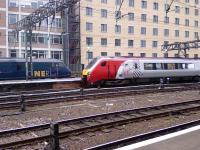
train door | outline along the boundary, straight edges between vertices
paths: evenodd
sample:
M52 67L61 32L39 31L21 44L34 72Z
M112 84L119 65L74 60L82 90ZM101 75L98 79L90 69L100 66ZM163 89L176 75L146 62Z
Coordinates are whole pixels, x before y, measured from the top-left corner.
M108 79L115 79L116 77L117 70L116 65L117 64L113 61L109 61L108 64Z
M50 77L53 78L57 78L58 77L59 69L58 70L59 64L55 62L53 62L50 69Z

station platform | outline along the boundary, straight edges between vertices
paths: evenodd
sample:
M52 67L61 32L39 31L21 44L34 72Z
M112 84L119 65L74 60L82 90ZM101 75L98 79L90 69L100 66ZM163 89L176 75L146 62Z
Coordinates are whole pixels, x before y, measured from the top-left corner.
M117 150L199 150L200 148L200 125L198 126L197 126L183 130L173 133L162 136L144 141L126 146L116 149Z
M52 89L69 88L73 88L80 87L81 82L81 78L63 78L61 79L36 79L25 81L27 80L14 80L0 81L0 92L21 91L35 90Z

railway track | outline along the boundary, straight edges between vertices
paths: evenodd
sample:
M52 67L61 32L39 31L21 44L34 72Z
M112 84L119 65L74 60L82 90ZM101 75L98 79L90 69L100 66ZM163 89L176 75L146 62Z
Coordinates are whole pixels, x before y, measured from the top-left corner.
M1 96L0 99L0 110L4 110L17 108L21 107L22 104L26 106L31 106L43 104L55 103L67 101L75 101L80 100L102 98L106 97L123 96L138 94L150 93L157 92L170 92L188 90L196 89L200 89L200 84L198 83L193 84L191 83L183 83L181 84L173 84L165 85L165 88L161 89L158 90L159 86L160 85L145 85L139 86L119 87L112 88L94 89L75 89L71 90L51 91L53 90L42 92L44 93L39 93L39 91L33 93L17 95Z
M176 115L184 115L184 113L194 112L192 111L200 110L200 100L194 100L190 101L157 106L126 110L109 113L95 115L78 118L67 120L63 120L56 122L59 126L59 139L66 138L73 136L77 136L81 134L86 133L102 130L109 128L109 129L118 126L130 123L132 123L151 119L158 118ZM49 133L50 123L42 124L22 128L0 131L0 148L4 149L7 148L19 147L25 145L46 141L49 142L50 137Z
M137 143L142 141L151 139L156 137L160 137L160 136L172 133L189 128L196 126L198 126L200 124L200 120L196 120L191 122L190 122L174 126L173 126L166 128L150 132L134 136L125 138L123 139L118 140L107 143L106 143L92 147L85 149L86 150L105 150L116 149L121 147L125 149L124 146L125 146ZM130 147L129 148L130 150Z

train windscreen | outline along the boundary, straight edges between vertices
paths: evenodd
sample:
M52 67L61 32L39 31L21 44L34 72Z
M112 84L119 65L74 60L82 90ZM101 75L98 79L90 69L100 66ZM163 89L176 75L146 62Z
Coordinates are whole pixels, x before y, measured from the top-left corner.
M95 58L89 62L89 63L86 67L86 69L90 69L97 61L99 58L97 57Z

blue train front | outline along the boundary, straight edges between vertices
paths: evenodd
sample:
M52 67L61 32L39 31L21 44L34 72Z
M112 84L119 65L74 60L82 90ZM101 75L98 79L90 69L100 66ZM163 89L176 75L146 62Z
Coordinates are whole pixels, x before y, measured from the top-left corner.
M71 75L71 70L61 61L53 59L44 59L40 60L36 59L38 60L33 60L33 78L35 79L54 78L63 78L70 77ZM13 80L26 79L26 70L25 59L10 59L4 58L6 59L0 59L0 80ZM29 77L31 74L29 70L29 72Z

